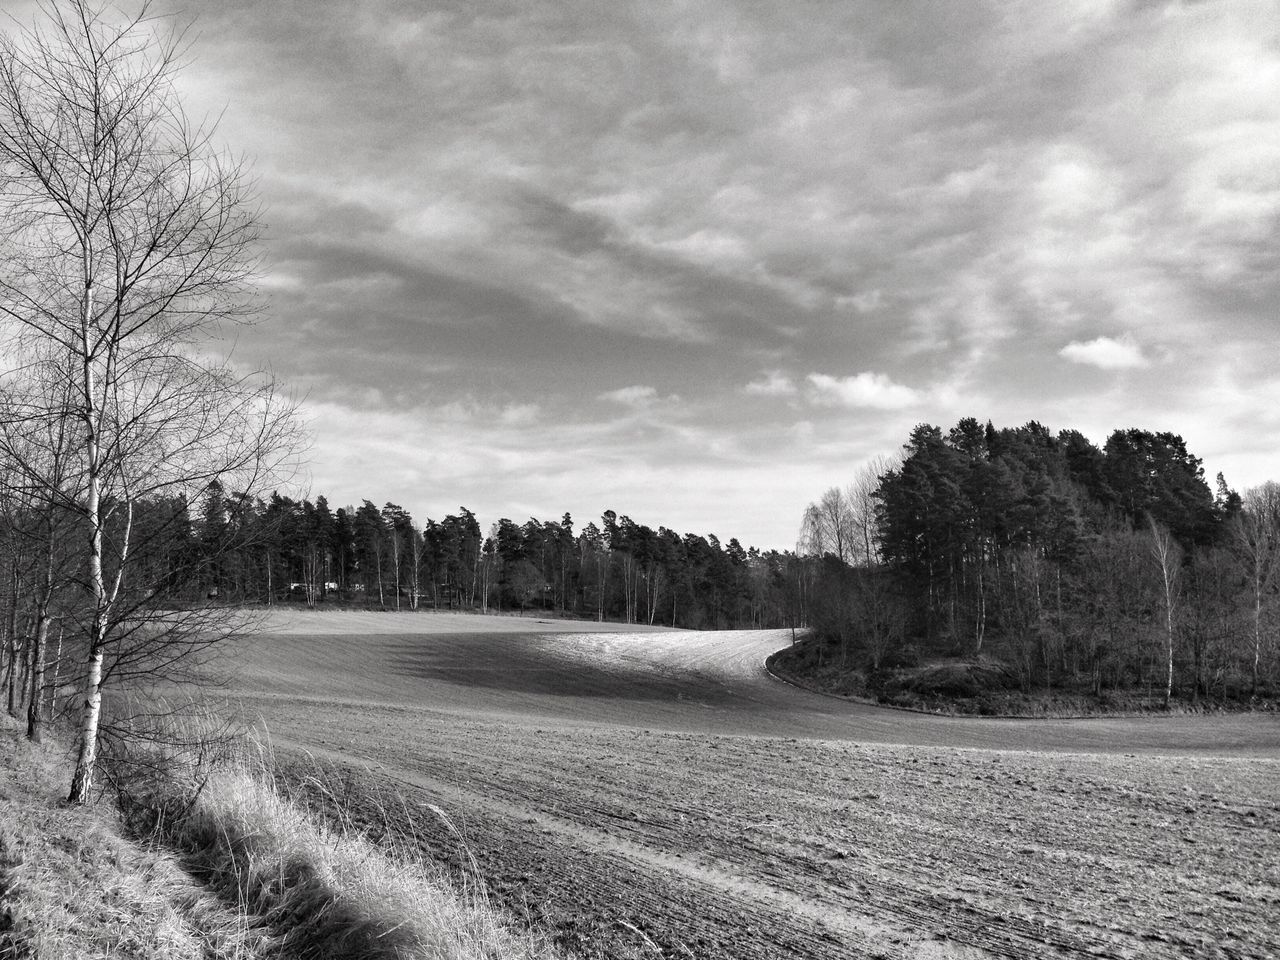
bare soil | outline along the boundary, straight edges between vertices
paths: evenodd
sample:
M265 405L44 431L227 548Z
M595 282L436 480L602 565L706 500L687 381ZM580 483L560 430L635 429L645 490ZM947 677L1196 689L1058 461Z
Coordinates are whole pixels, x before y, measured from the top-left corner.
M1280 952L1280 720L1264 715L1033 721L930 717L835 700L779 683L763 671L765 657L790 641L786 632L570 634L562 624L487 625L486 618L375 614L377 634L332 613L329 619L289 623L232 651L240 672L233 688L248 718L264 718L285 776L332 816L346 816L388 842L425 850L584 957L802 958L1275 957Z

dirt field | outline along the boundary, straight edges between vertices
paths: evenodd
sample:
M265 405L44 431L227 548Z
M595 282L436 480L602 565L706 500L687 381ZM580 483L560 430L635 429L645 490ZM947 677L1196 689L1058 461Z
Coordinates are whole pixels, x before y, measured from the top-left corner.
M957 957L1275 957L1280 951L1280 720L1267 716L1071 721L981 721L898 713L822 697L775 682L761 668L765 656L790 640L783 632L597 634L519 618L369 615L294 615L232 653L240 672L235 689L248 716L264 717L285 771L323 806L347 808L364 828L427 849L583 956L733 958Z

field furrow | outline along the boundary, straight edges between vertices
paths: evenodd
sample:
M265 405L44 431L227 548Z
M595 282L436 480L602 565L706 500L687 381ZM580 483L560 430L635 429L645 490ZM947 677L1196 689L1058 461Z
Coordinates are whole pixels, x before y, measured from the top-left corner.
M590 958L693 957L714 960L887 957L896 960L1084 957L1265 959L1280 955L1280 727L1272 717L1211 719L1188 735L1188 719L985 726L844 705L776 684L759 670L755 652L767 638L724 634L533 636L472 633L444 637L297 637L254 654L280 665L238 691L247 716L266 719L286 778L322 809L383 839L451 864L460 881L481 889L579 955ZM305 641L316 655L301 678L284 668ZM1215 728L1223 736L1223 752L1203 746ZM1063 751L1064 743L1105 746L1091 752ZM833 737L804 735L829 724ZM1008 738L1016 749L990 748Z

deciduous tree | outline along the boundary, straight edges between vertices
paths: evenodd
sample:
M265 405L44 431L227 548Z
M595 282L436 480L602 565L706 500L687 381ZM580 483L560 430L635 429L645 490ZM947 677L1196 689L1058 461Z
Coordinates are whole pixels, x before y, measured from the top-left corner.
M65 377L68 407L46 412L68 420L77 438L74 507L84 522L85 662L77 757L69 799L84 802L94 775L107 653L117 647L136 652L139 637L148 637L147 657L163 659L162 639L175 637L173 620L145 600L153 588L140 581L134 521L142 504L153 498L202 494L214 480L250 491L286 459L297 431L271 381L212 359L222 327L251 317L258 231L257 208L244 167L213 148L212 131L189 121L177 96L175 80L183 55L182 36L158 37L146 7L130 18L87 0L43 0L38 25L0 41L0 315L8 324L14 351L24 363L45 361ZM51 500L72 500L68 489L50 492ZM155 630L138 625L152 617Z
M1273 589L1280 564L1280 484L1269 482L1246 491L1242 499L1242 509L1230 521L1231 545L1245 565L1249 583L1251 605L1252 661L1252 695L1257 693L1263 644L1264 611L1273 598Z

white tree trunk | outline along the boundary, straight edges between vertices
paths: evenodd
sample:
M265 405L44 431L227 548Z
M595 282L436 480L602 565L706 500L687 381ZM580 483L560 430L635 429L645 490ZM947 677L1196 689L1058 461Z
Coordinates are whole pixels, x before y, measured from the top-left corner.
M93 348L90 341L90 329L93 319L92 251L86 243L84 254L85 284L81 333L81 383L83 405L80 414L84 424L87 460L87 498L85 514L91 529L88 561L91 599L93 610L89 640L89 657L84 679L84 698L81 709L77 758L68 802L80 804L87 802L92 785L96 757L97 735L101 710L101 683L106 631L106 589L103 570L103 521L101 499L102 478L98 444Z
M1164 705L1168 707L1172 694L1174 650L1174 629L1173 606L1175 598L1175 589L1179 570L1180 550L1168 530L1159 527L1153 519L1149 521L1152 538L1152 554L1159 567L1162 583L1165 611L1166 631L1166 672L1163 697Z

